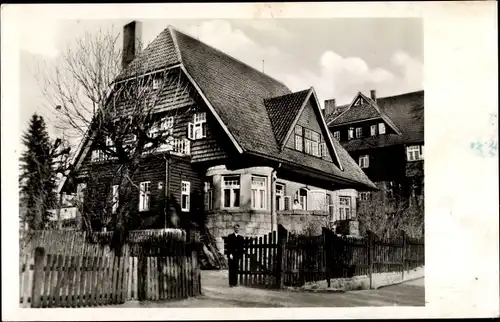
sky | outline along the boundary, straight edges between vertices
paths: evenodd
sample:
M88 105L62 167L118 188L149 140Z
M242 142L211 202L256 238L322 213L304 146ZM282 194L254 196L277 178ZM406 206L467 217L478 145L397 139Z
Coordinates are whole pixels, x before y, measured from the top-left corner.
M314 87L321 103L328 99L335 98L338 104L348 104L359 90L367 95L374 88L379 98L423 89L423 21L419 18L337 18L333 19L160 19L154 20L142 19L142 41L146 47L164 28L170 25L262 71L287 85L293 92ZM60 64L60 53L71 47L75 40L86 32L95 33L100 29L111 30L121 37L122 26L132 20L67 20L45 19L43 14L30 16L31 23L25 28L21 27L19 38L20 53L20 125L23 132L27 127L29 119L34 112L46 117L49 128L49 134L54 137L60 134L52 125L54 118L53 107L49 106L41 93L36 74L40 63ZM37 37L32 36L32 25L37 25Z

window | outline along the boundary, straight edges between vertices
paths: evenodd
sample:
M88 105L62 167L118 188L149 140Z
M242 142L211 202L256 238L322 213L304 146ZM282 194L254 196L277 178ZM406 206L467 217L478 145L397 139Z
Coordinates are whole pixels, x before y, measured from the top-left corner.
M369 192L359 192L359 198L362 202L363 201L371 200L371 193Z
M360 138L362 135L362 128L356 128L356 138Z
M107 147L111 147L113 146L113 142L110 136L106 136L105 143L106 141L106 145Z
M303 151L303 129L300 125L296 125L294 130L295 134L295 149L299 151Z
M285 196L284 199L284 210L291 210L292 208L292 201L290 196Z
M279 210L284 210L285 206L284 196L284 192L285 188L283 184L278 184L277 182L276 187L276 209Z
M369 166L369 157L368 155L364 155L359 157L359 164L360 168L368 168Z
M342 220L350 219L351 217L351 198L346 196L340 196L339 199L339 219Z
M325 141L324 143L323 141L320 145L320 156L323 157L328 156L328 151L326 145Z
M300 209L305 210L307 210L308 202L307 198L308 196L308 190L304 188L300 188L296 193L295 199L297 199L298 200L300 205Z
M385 134L386 132L385 124L384 123L380 123L378 124L379 134Z
M240 176L224 176L222 186L222 202L223 208L234 208L239 207L240 201Z
M321 135L318 133L309 129L303 127L299 125L296 125L295 130L295 149L318 157L322 157L320 143L321 145Z
M251 181L251 207L254 209L266 209L266 177L252 176Z
M146 182L141 182L140 185L139 207L139 211L148 211L150 207L150 182L148 181Z
M195 113L193 118L193 122L188 124L188 138L194 140L199 139L206 138L207 127L206 124L206 113L204 112L198 112L200 113Z
M205 182L205 209L208 210L212 210L213 208L213 190L212 183L210 182Z
M423 158L422 149L423 151L423 146L415 145L413 146L408 146L407 149L407 160L410 161L415 161L422 160Z
M162 79L160 78L154 78L153 81L153 89L159 89L162 83Z
M335 131L334 134L334 138L338 141L340 141L340 131Z
M349 128L348 133L348 139L353 139L354 137L354 130L351 126L351 128Z
M172 135L173 133L174 121L174 117L172 116L168 117L166 117L162 118L160 126L160 130L168 133L168 135Z
M93 162L98 162L106 160L106 156L104 152L101 150L97 149L92 151L91 160Z
M113 185L112 188L112 212L113 214L117 212L119 200L119 186L117 185Z
M334 208L332 202L332 198L331 194L326 194L326 201L325 199L326 206L326 210L328 213L329 217L329 221L332 222L334 221Z
M375 136L376 134L377 125L371 125L370 130L370 134L371 136Z
M181 184L181 210L184 211L189 211L190 209L190 182L186 181L182 181Z

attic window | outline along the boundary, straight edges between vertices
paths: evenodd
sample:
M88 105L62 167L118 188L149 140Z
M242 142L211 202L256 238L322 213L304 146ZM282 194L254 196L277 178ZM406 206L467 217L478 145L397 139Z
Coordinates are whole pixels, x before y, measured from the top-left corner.
M354 128L350 127L352 128L349 128L348 133L348 139L353 139L354 137Z
M206 122L206 114L205 112L201 112L199 113L195 113L193 117L193 122L188 123L188 138L192 140L206 138L207 133Z
M362 128L356 128L356 138L360 138L362 135Z
M369 156L367 155L363 155L359 157L359 167L362 168L368 168L369 166Z
M386 132L385 124L384 123L380 123L378 124L379 134L385 134Z
M371 136L375 136L377 132L377 125L371 125L370 130L370 134Z
M340 131L335 131L334 134L334 138L338 141L340 141Z

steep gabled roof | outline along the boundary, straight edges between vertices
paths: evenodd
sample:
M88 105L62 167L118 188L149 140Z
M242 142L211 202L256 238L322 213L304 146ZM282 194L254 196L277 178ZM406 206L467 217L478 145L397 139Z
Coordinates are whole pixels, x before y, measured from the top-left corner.
M400 130L394 122L387 116L385 112L378 107L376 102L371 99L360 92L358 93L349 106L345 111L341 113L330 121L328 125L332 126L351 123L355 122L359 122L365 120L380 118L384 120L397 134L401 134ZM360 98L364 103L355 106L354 103Z
M402 134L385 134L371 137L361 138L356 138L348 141L343 144L344 148L349 151L374 148L398 144L418 143L424 141L424 91L422 90L388 97L378 98L376 103L379 108L400 130Z
M374 188L373 184L342 147L329 136L334 154L333 159L337 158L337 165L300 152L280 148L280 142L285 137L307 99L311 97L317 98L312 88L294 94L282 83L240 61L177 30L170 26L166 29L133 61L117 81L121 80L129 76L147 59L147 65L143 72L150 72L179 66L210 109L239 152L244 152L266 157L278 158L286 162L290 162L322 172L328 177L343 179L357 185ZM282 111L289 102L290 113ZM322 118L323 126L326 130L326 124Z
M279 145L284 144L284 139L305 102L308 96L310 89L300 91L264 100L264 103L267 108L268 112L276 139Z

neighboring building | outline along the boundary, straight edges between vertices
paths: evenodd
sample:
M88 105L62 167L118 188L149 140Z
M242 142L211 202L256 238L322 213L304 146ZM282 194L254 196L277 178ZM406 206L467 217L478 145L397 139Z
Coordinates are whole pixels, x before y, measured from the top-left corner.
M373 182L385 193L379 195L387 199L397 194L402 196L412 204L423 204L424 191L424 91L413 92L389 97L377 98L376 91L372 90L369 97L359 92L349 105L336 106L335 99L325 100L325 116L329 128L332 134L348 152ZM373 197L371 193L360 190L359 199L364 200Z
M162 73L166 70L178 69L189 90L166 109L158 100L158 115L165 118L173 127L173 144L145 157L140 174L131 179L143 189L131 203L136 203L137 212L129 223L134 229L163 228L169 225L167 214L169 196L179 204L181 219L198 220L203 216L207 226L222 246L222 236L227 236L235 223L241 224L243 233L249 236L267 234L280 223L288 229L301 229L307 220L318 219L333 222L341 209L344 216L355 211L354 189L371 190L376 188L355 162L336 140L331 140L314 88L292 93L285 85L226 54L168 26L129 66L133 66L138 59L153 57L158 67L155 72ZM62 184L63 190L78 190L79 198L93 202L94 211L111 211L116 180L113 176L113 160L103 160L87 138L75 156L76 176ZM298 199L303 210L291 210L294 199ZM100 172L99 180L89 181L90 177ZM171 93L166 90L160 96L166 100Z

